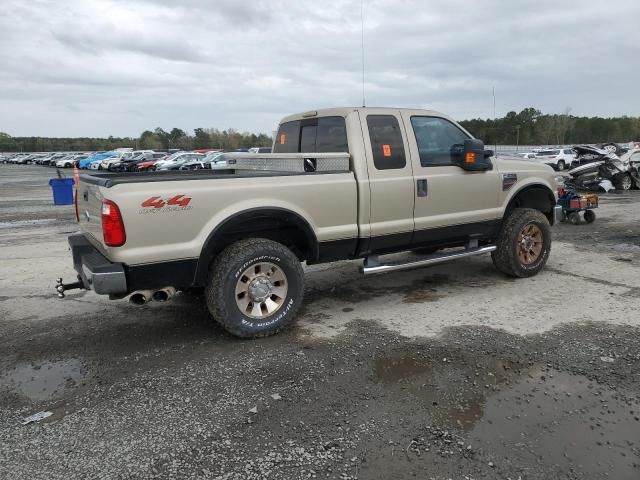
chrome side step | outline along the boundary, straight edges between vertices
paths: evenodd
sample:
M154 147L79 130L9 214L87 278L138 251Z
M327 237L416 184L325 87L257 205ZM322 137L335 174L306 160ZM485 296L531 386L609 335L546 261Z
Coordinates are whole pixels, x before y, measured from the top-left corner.
M493 252L498 248L494 245L489 246L470 248L437 255L430 255L404 263L398 262L392 262L385 264L377 264L377 259L365 259L364 265L360 267L360 271L365 275L375 274L408 269L447 262L448 261Z

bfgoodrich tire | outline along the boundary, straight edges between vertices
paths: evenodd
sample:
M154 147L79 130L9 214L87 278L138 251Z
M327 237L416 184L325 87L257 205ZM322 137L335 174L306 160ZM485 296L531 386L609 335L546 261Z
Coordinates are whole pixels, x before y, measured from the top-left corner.
M497 250L492 253L492 260L498 270L512 277L529 277L538 273L545 265L549 256L551 245L551 235L549 222L542 213L534 209L521 208L513 210L509 216L504 220L500 234L496 243Z
M209 282L205 289L206 302L209 310L216 321L231 334L243 338L256 338L275 334L294 320L302 303L304 294L304 274L299 260L288 248L281 244L267 239L254 238L239 241L226 248L214 261L211 266Z

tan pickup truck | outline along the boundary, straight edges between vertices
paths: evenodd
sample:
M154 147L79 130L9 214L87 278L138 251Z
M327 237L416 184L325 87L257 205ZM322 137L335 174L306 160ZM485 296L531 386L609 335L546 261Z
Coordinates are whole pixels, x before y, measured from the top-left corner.
M138 173L94 173L80 176L76 197L76 210L81 232L69 238L78 282L64 285L60 278L56 287L60 297L70 288L85 288L118 299L130 296L132 303L169 299L176 291L203 288L211 316L233 334L244 338L271 335L293 321L303 300L305 282L301 261L309 264L363 258L362 273L369 274L421 266L490 252L496 268L508 275L522 278L536 274L546 264L551 244L550 227L558 217L556 173L548 166L532 161L494 158L491 152L448 116L430 110L382 108L335 108L287 116L279 125L271 154L229 154L219 169ZM404 262L386 262L383 255L408 250L415 252Z

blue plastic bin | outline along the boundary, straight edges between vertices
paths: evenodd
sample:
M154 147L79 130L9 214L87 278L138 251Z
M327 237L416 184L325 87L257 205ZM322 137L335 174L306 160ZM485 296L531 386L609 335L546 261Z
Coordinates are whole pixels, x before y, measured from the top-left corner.
M54 205L72 205L74 202L74 178L55 178L49 180L49 184L52 188L53 192Z

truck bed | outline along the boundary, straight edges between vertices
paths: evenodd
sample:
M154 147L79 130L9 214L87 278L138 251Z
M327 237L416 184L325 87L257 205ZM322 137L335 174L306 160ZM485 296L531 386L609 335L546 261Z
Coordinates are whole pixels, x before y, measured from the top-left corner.
M319 175L337 173L344 173L333 171L309 172L291 172L241 169L215 170L203 169L199 170L139 172L132 172L110 173L106 172L94 173L82 173L81 178L82 182L108 188L121 184L195 180L227 179L232 178L248 178L282 176Z

